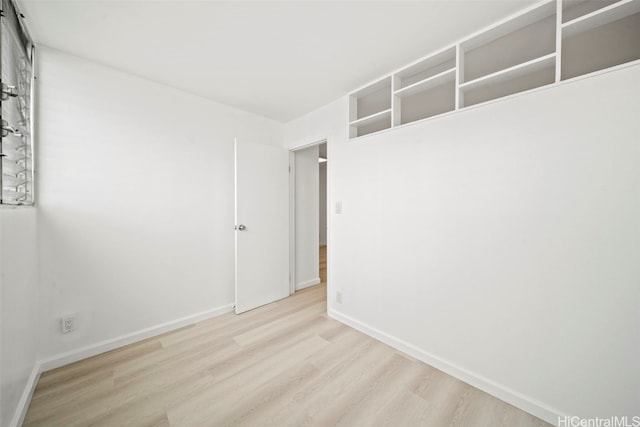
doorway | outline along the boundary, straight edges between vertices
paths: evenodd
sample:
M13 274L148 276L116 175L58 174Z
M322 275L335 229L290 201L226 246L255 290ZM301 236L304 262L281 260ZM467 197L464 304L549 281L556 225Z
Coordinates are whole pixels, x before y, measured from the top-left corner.
M290 203L291 209L291 249L290 253L291 279L290 294L310 287L327 285L327 259L328 227L327 204L328 197L327 184L328 154L326 139L291 151L290 155L291 167L290 191L291 199Z
M327 143L325 142L319 145L319 156L318 160L319 164L319 266L321 283L326 287L327 283L327 247L328 225L328 214L327 171L328 164L327 151Z

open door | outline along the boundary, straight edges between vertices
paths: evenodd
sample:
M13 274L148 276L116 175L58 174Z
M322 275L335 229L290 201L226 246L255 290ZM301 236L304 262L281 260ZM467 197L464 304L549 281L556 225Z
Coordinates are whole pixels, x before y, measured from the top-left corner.
M237 314L289 296L289 153L284 148L245 142L235 140L235 260L236 278L235 289L236 305L235 310Z

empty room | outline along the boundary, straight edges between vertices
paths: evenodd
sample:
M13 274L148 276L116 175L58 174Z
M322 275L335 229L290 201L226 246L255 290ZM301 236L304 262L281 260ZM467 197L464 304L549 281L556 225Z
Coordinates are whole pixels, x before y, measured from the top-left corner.
M598 426L640 427L640 0L213 1L203 0L2 0L1 28L2 136L0 151L0 427L141 426L157 427L216 426Z

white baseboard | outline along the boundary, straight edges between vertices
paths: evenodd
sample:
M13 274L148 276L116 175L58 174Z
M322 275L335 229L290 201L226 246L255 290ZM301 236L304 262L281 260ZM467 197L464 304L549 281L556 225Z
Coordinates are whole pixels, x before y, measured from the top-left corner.
M299 283L296 284L296 290L300 290L308 287L316 285L321 283L321 279L319 278L315 278L310 280Z
M41 367L39 362L36 362L25 386L25 388L19 401L12 420L9 425L11 427L21 427L23 423L33 394L41 373Z
M53 369L127 345L139 341L177 329L223 314L233 311L233 304L229 304L224 306L212 309L204 312L198 313L124 335L74 350L56 355L50 358L40 361L40 372L44 372Z
M562 412L548 406L543 403L493 381L447 361L415 346L332 309L328 309L328 316L339 321L425 363L438 369L497 398L506 402L535 416L553 425L557 424L560 417L566 416Z
M145 339L208 319L213 317L233 311L233 303L224 306L178 319L118 337L54 356L48 359L36 362L20 399L9 427L20 427L23 423L41 373L71 363Z

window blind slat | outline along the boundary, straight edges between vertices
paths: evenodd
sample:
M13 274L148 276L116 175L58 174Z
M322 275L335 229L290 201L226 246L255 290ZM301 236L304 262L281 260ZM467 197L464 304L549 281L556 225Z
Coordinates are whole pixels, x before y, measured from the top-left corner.
M26 178L26 176L29 172L28 168L23 165L13 162L7 162L3 168L3 176L14 176L16 177L21 176Z
M20 191L16 191L8 189L3 189L2 193L3 199L7 201L7 203L16 204L24 203L28 202L28 195Z
M2 157L0 164L0 179L2 188L0 204L33 204L33 168L31 128L32 94L32 43L19 18L12 0L1 0L3 14L0 20L1 73L2 87L1 109L2 121L2 140L0 146Z

